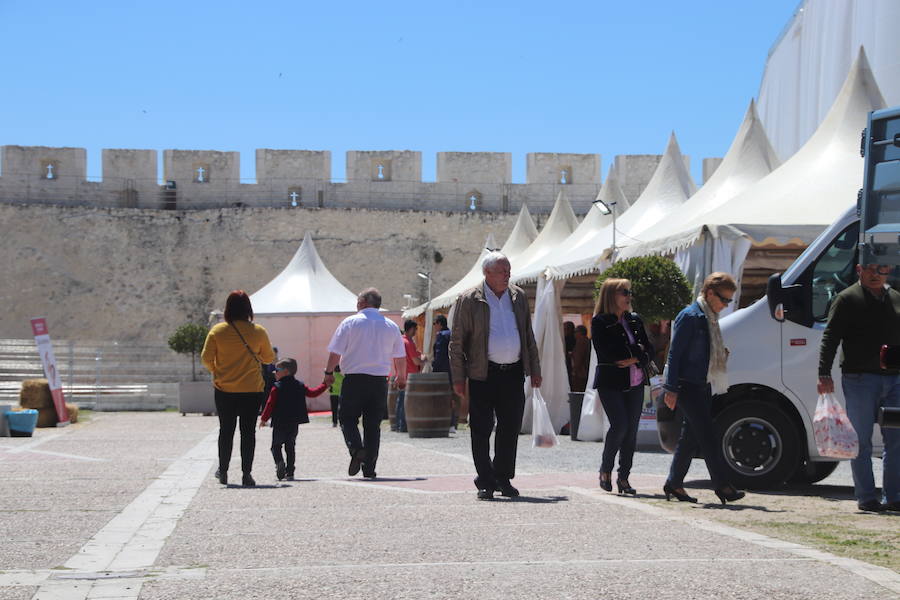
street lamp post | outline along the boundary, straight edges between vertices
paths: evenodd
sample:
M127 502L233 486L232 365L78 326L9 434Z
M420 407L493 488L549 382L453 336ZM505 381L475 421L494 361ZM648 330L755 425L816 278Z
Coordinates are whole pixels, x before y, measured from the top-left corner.
M607 203L603 201L598 192L598 195L592 204L597 205L602 215L612 215L612 247L611 262L615 262L616 240L616 216L615 209L617 202L611 202Z
M429 305L432 297L432 292L431 288L432 284L432 280L430 272L417 272L417 276L423 279L427 280L427 302Z

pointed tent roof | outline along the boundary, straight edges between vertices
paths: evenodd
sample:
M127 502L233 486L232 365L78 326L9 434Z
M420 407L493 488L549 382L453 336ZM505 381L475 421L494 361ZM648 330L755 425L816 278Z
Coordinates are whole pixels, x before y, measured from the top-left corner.
M470 269L459 281L444 292L431 300L430 306L432 310L447 308L453 304L460 293L478 284L483 278L481 263L489 251L498 247L492 232L487 238L478 258ZM500 251L512 260L527 248L535 239L538 235L534 222L525 204L523 204L513 229ZM423 313L429 307L429 303L425 303L409 309L403 313L403 318L413 318Z
M619 258L653 254L667 254L689 245L697 238L687 239L680 235L670 237L672 232L679 231L697 219L704 219L706 214L722 205L766 176L779 166L780 162L769 141L756 110L755 102L751 100L741 124L720 166L703 187L669 217L646 230L640 237L646 241L628 246L621 250Z
M647 229L663 219L668 217L692 195L697 191L696 185L691 178L673 131L669 139L665 153L646 188L637 199L616 221L616 244L628 243ZM583 244L557 258L555 262L547 265L548 275L554 279L562 279L595 271L600 267L603 251L613 245L613 227L610 225L594 236L591 244Z
M583 220L571 234L560 244L539 260L523 266L517 271L518 282L534 280L541 276L549 265L557 264L569 254L577 252L583 248L597 248L596 241L602 234L603 230L612 224L612 214L603 214L597 204L593 204L589 209ZM606 181L601 188L598 199L603 201L607 206L614 206L617 213L622 213L630 206L618 181L618 174L613 164L608 173Z
M318 255L310 233L306 232L302 243L287 266L273 279L250 297L256 315L269 314L323 313L351 313L356 312L357 295L346 288L330 273Z
M564 192L560 191L557 196L556 201L546 223L540 233L530 246L518 256L510 259L512 270L511 282L519 281L520 266L527 267L539 261L567 238L578 227L578 221Z
M520 255L538 237L538 232L533 220L524 203L521 208L515 226L501 249L502 253L511 259Z
M728 226L758 242L785 243L792 240L807 243L854 204L863 173L863 160L859 154L860 131L866 126L868 112L884 107L884 100L875 81L864 50L860 48L859 53L836 100L818 129L801 149L777 169L743 192L733 197L721 206L694 219L689 230L682 234L688 241L696 239L704 227Z

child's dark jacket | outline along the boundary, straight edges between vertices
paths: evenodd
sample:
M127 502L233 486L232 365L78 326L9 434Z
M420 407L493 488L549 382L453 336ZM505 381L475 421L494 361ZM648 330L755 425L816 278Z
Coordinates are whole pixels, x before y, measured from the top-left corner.
M294 427L299 424L310 423L306 404L306 397L316 397L327 391L327 385L323 383L315 388L307 388L303 382L299 381L292 376L286 376L275 383L270 393L261 417L261 421L267 421L271 416L273 428L283 428Z

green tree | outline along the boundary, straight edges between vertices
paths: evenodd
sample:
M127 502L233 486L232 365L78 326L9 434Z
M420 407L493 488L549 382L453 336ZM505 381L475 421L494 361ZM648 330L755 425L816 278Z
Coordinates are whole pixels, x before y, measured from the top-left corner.
M192 359L192 380L197 382L196 369L196 356L203 348L208 331L208 329L205 325L194 323L185 323L177 328L173 334L168 338L168 346L175 352L181 354L190 354Z
M595 298L604 280L611 278L630 279L634 297L632 304L635 311L640 314L645 323L652 323L664 320L672 320L692 299L692 289L689 282L673 260L657 256L641 256L627 259L616 263L600 274L595 283Z

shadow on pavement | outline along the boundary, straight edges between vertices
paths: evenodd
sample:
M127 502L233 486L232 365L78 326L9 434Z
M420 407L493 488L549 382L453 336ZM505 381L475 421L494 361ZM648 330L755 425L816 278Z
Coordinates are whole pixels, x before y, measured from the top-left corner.
M407 482L426 481L429 479L425 477L376 477L373 479L349 479L349 481L376 482Z
M568 496L533 497L526 496L520 496L515 498L495 497L493 501L526 503L545 504L549 504L569 501Z
M706 509L738 511L746 511L750 510L767 513L781 513L788 512L785 510L774 510L767 507L758 505L742 504L739 501L736 503L723 504L719 503L711 503L697 504L697 507Z

